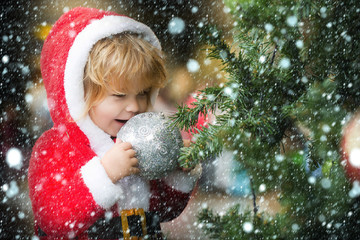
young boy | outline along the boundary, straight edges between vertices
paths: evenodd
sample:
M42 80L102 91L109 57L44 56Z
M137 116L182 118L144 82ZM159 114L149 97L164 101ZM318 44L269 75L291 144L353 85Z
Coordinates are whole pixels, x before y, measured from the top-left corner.
M53 128L43 134L34 146L29 168L29 186L35 222L35 232L42 239L129 239L133 236L156 238L160 235L160 222L168 221L178 216L185 208L198 176L194 176L180 169L171 173L163 179L147 181L139 176L138 161L130 144L113 139L127 120L139 113L151 110L160 87L164 86L166 77L160 44L153 32L145 25L127 17L95 9L83 8L75 8L62 16L55 24L44 44L41 56L41 70L47 94L49 110L54 123Z

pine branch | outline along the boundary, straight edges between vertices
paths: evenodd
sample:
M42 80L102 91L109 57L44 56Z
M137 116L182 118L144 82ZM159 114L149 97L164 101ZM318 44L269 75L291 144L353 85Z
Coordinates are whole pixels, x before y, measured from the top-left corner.
M222 126L210 125L208 127L199 132L196 136L196 142L192 143L190 147L185 147L181 149L181 155L179 159L180 165L182 167L188 168L194 166L200 162L212 159L220 154L223 148L224 143L220 136L222 132Z
M194 96L195 100L189 107L184 105L178 106L178 111L174 115L170 116L174 124L178 126L181 129L188 130L192 130L197 123L200 115L206 116L209 114L214 114L217 106L225 104L226 98L224 98L223 92L221 88L213 87L209 87L204 90L199 90L198 95Z

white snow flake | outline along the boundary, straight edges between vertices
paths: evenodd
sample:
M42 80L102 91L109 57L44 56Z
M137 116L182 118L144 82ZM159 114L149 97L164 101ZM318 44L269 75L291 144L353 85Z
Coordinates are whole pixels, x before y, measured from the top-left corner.
M266 32L268 32L268 33L272 31L273 31L274 27L272 24L268 23L266 23L264 27L265 27Z
M330 188L332 183L330 182L332 181L328 178L323 178L321 181L321 186L325 189L329 189Z
M15 182L14 180L10 182L10 188L6 183L6 186L3 186L3 190L6 191L6 195L8 198L12 198L18 194L19 192L19 188L16 182L16 180Z
M264 63L266 61L266 57L262 55L259 59L259 61L260 63Z
M170 33L176 35L174 34L179 34L183 32L185 28L185 24L184 20L178 17L175 17L171 19L168 25L168 29Z
M325 124L322 126L322 131L325 133L329 133L331 129L329 125Z
M304 42L301 40L297 40L296 43L295 42L297 48L302 49L304 46Z
M360 150L359 148L355 148L353 149L352 149L349 155L349 161L352 166L358 168L360 168Z
M23 159L22 154L20 150L16 148L10 148L6 154L6 161L7 163L10 168L14 168L19 170L22 166L22 161Z
M353 185L352 189L349 191L349 195L351 198L355 198L359 196L360 196L360 186L359 181L355 181L354 180Z
M293 232L297 232L300 228L298 224L294 223L293 225L292 223L292 230Z
M195 7L192 7L191 12L193 13L197 13L199 9L197 6L193 6Z
M198 72L200 68L200 66L197 60L193 59L189 59L186 65L187 66L187 70L192 73Z
M8 55L4 55L2 58L2 62L5 64L7 64L8 63L10 59Z
M264 192L266 189L266 185L265 184L261 184L259 187L259 191L262 192Z
M243 226L243 230L247 233L249 233L253 231L253 224L249 222L244 222Z
M275 160L278 162L282 162L285 158L283 155L279 154L278 154L275 156Z
M291 27L295 27L297 25L298 21L297 17L295 16L291 16L287 18L287 24Z
M288 69L291 65L290 59L288 58L282 58L279 63L279 67L281 68Z
M313 176L311 176L308 178L308 182L311 184L315 184L316 180L317 179Z

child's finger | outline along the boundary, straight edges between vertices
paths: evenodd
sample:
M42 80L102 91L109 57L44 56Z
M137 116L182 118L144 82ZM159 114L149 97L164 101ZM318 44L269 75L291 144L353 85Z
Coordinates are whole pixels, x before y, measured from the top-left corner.
M138 165L138 159L134 157L130 159L130 162L133 167L137 167Z
M120 138L116 138L116 143L120 143L123 142Z
M132 149L132 147L131 143L127 142L120 142L119 144L121 145L119 145L123 150L127 150Z
M136 167L131 167L130 171L132 175L133 174L137 174L140 173L140 169Z
M128 149L130 150L127 150L127 152L129 155L128 156L132 158L133 157L135 157L136 153L136 151L132 149Z

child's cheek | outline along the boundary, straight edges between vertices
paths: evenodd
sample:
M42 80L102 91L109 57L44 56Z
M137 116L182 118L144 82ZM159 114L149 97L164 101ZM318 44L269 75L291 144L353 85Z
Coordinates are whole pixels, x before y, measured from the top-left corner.
M140 104L140 112L142 113L147 111L148 107L150 107L150 103L149 103L150 101L146 98L141 100L139 106Z

